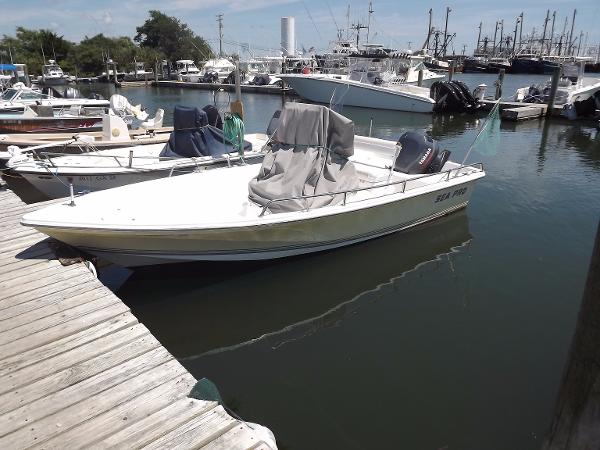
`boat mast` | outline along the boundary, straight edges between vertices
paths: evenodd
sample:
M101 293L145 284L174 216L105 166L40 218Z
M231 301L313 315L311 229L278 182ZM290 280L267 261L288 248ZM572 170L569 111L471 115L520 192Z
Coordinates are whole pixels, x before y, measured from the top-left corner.
M502 53L503 37L503 29L504 21L502 18L500 21L500 33L499 48L499 52Z
M571 29L569 37L569 50L568 52L571 56L573 52L573 51L572 47L573 43L572 41L573 37L574 26L577 9L574 9L572 21L571 25Z
M447 56L446 55L446 50L448 42L447 40L448 34L447 35L448 22L449 14L451 11L450 7L446 7L446 13L445 26L444 33L443 52L443 57Z
M519 17L520 17L520 22L519 41L519 52L523 51L522 50L522 36L523 24L524 14L522 11Z
M430 7L429 14L429 21L427 37L425 42L422 48L422 50L429 50L430 40L431 35L432 19L432 10Z
M556 15L556 11L554 11L552 17L552 22L550 38L548 48L548 54L549 56L552 52L552 48L554 33L555 21Z
M495 56L496 50L496 42L498 27L498 21L496 21L495 25L495 29L493 43L492 56Z
M480 41L481 36L482 22L480 22L478 35L477 44L475 51L475 52L479 53Z
M540 56L543 56L544 54L545 39L546 37L547 25L549 21L549 10L548 8L546 17L544 21L543 35L542 36L540 52Z
M512 54L513 58L515 54L515 48L517 39L517 35L518 27L520 20L520 16L518 16L516 20L514 32L513 44L512 49Z
M371 16L374 11L373 12L372 6L372 2L369 2L368 18L367 31L367 36L366 40L367 46L369 43L370 25L371 20Z
M223 16L225 16L221 13L217 15L217 20L219 28L219 57L222 58L223 56L222 46L223 36Z

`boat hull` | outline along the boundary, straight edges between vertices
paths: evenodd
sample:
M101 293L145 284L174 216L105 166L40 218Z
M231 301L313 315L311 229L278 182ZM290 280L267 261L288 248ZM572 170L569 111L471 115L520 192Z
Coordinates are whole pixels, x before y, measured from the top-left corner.
M411 96L394 89L368 85L363 83L349 82L333 79L321 78L281 76L281 78L294 89L298 95L312 102L330 104L333 98L333 103L351 106L412 112L431 113L435 104L432 100Z
M0 133L28 133L73 132L88 131L101 129L102 117L81 117L43 118L4 119L0 116Z
M442 184L439 188L418 195L402 196L392 201L366 208L347 210L340 204L338 213L306 218L300 217L293 221L269 223L253 226L202 229L129 231L123 230L62 228L36 225L38 230L64 242L119 265L130 267L168 263L196 261L232 261L273 259L317 252L354 244L406 229L451 213L466 207L477 179L483 176L483 172L478 176L471 176L468 181L452 180Z

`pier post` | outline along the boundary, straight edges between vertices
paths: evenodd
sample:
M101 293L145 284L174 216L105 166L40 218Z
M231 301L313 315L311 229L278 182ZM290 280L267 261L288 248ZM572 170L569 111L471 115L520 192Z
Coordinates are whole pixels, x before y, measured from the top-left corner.
M420 88L422 86L423 82L423 69L419 69L418 74L418 80L417 84Z
M453 60L451 61L450 62L448 76L448 81L452 81L454 73L454 67L455 61Z
M591 258L586 284L568 359L559 391L553 420L542 447L543 450L584 449L600 447L600 386L600 308L600 224L599 222Z
M505 69L499 69L498 79L495 84L496 86L495 99L497 100L501 98L502 94L502 87L505 74Z
M554 68L552 77L551 86L550 96L548 102L546 114L547 117L551 117L552 115L555 101L558 85L560 78L561 71L562 69L560 65Z
M241 94L241 86L239 68L239 63L240 62L236 61L235 68L235 86L236 100L230 104L230 108L231 112L236 114L243 120L244 115L243 106Z

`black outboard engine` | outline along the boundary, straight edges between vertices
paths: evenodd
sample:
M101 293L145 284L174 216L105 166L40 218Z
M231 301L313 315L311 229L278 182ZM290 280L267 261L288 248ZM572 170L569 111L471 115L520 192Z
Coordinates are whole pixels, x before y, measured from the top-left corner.
M261 86L268 85L270 82L270 76L267 74L260 74L255 76L251 83L253 85Z
M436 103L434 110L437 112L471 112L479 107L478 101L473 96L465 84L459 81L437 81L432 84L430 90L430 96Z
M218 82L218 74L215 72L207 72L203 75L202 82L207 83L214 83Z
M400 151L394 162L394 170L400 172L408 174L416 174L435 173L440 171L445 163L449 159L450 152L446 150L439 152L438 143L430 137L413 131L403 133L396 144L400 147Z
M80 91L73 87L69 86L68 85L63 92L63 98L72 99L79 99L84 98Z

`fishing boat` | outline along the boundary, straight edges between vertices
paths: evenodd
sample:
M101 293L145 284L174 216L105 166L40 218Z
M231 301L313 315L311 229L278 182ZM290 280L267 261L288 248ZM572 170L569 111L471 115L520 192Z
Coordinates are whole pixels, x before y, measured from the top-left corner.
M198 82L201 80L202 76L201 72L195 64L193 60L178 60L175 67L177 80L187 82Z
M59 198L67 196L71 187L76 193L101 190L190 172L246 162L258 162L263 156L262 148L267 140L261 135L248 135L244 137L246 141L240 154L217 127L209 126L207 113L197 108L185 107L175 107L174 120L174 130L166 144L152 144L128 146L114 149L96 151L91 144L85 153L69 155L55 154L50 153L53 146L63 143L50 144L33 149L45 151L44 157L40 158L30 154L17 154L7 161L7 167L30 183L39 191L49 198Z
M435 105L434 100L430 98L430 89L402 83L385 83L381 77L379 71L364 70L366 71L353 71L348 75L324 74L282 74L278 77L292 87L298 95L310 101L327 104L338 104L378 109L383 109L412 112L431 113Z
M272 144L261 166L249 164L135 184L78 197L25 215L21 222L66 243L123 266L136 266L199 260L246 260L271 259L322 251L361 242L418 225L466 207L477 180L485 175L481 164L464 165L448 161L449 151L440 151L437 142L417 133L407 132L397 142L355 136L352 121L323 106L288 102L282 111Z
M47 64L43 65L42 70L42 74L38 77L37 81L39 85L48 86L56 86L65 85L69 83L69 79L67 75L65 75L61 67L57 64L55 60L48 60Z
M54 109L64 109L72 106L93 107L105 108L110 106L109 100L98 98L83 98L79 95L75 95L79 92L72 88L67 88L69 97L61 96L59 92L53 89L49 91L49 94L44 94L40 90L28 87L21 83L16 83L4 92L0 97L0 114L13 113L22 113L26 106L37 105L50 106Z
M203 69L202 81L207 82L216 82L223 83L228 76L235 70L235 66L232 62L225 58L216 58L214 59L210 59L204 64Z
M585 115L589 113L593 114L597 108L596 103L596 97L600 102L600 78L584 77L584 66L582 62L579 64L568 64L563 66L561 77L559 81L555 98L554 105L563 106L563 112L569 117L574 113L577 115ZM552 84L550 79L543 85L534 85L517 89L513 100L517 102L536 103L548 103Z

